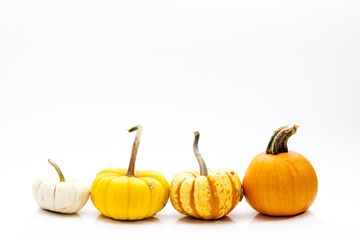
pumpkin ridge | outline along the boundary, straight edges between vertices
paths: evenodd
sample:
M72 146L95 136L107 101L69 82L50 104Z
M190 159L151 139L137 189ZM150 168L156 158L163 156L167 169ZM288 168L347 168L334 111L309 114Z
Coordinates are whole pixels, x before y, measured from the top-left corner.
M55 185L53 195L53 209L56 209L56 200L55 202L56 196L56 192L57 186L59 182L58 181Z
M199 177L191 171L187 172L189 173L195 178Z
M278 212L277 215L282 214L288 214L288 212L292 210L292 206L296 200L297 196L296 195L296 189L295 189L298 185L294 186L294 181L293 176L297 174L293 173L294 169L290 165L286 163L286 158L282 159L283 158L279 158L275 161L273 161L273 165L272 169L276 169L277 176L284 176L286 179L278 178L280 177L275 178L276 182L275 186L283 186L278 193L274 193L278 200L278 202L282 202L282 206L275 202L275 206L269 205L273 212ZM288 199L289 200L283 203L284 199ZM276 215L273 213L270 214Z
M129 196L132 196L132 207L129 208L133 210L131 214L129 213L128 219L135 220L145 219L146 215L144 217L144 210L147 203L149 203L149 202L147 197L151 197L151 194L148 186L146 182L138 178L132 177L130 177L131 181L130 188L131 192L130 192ZM140 201L138 195L143 195L143 199ZM140 204L138 203L143 202L143 204L138 205ZM150 208L150 204L149 204L149 208Z
M181 199L180 196L180 192L181 186L186 179L187 178L183 179L179 185L179 187L176 192L178 197L179 208L187 215L189 215L184 209L182 206L182 203L180 199Z
M168 201L169 193L169 185L166 179L161 173L153 171L142 171L137 175L138 178L147 177L157 180L162 186L164 190L164 196L162 201L163 205L161 209L163 209L166 205ZM145 174L143 173L145 172Z
M317 193L318 185L318 181L315 170L314 169L310 162L304 157L305 161L308 165L308 169L309 168L306 172L305 176L302 177L305 177L307 179L312 179L314 176L315 174L315 178L316 186L315 191L311 191L311 193L310 194L307 190L306 192L307 196L307 200L306 205L304 211L306 211L311 205L314 201L316 197ZM311 189L312 187L308 180L306 186L307 189Z
M72 184L72 188L74 191L75 196L74 194L75 198L74 196L71 207L70 206L68 210L69 212L72 208L76 207L76 200L78 196L78 192L75 186Z
M272 211L272 209L277 208L277 204L276 199L274 204L274 199L271 194L272 194L273 184L276 188L278 186L282 186L282 184L280 182L280 178L276 177L271 177L271 175L269 174L264 174L264 175L266 178L265 182L266 182L265 188L267 193L267 198L268 208L266 205L266 201L265 203L266 211ZM269 169L272 169L275 173L276 176L281 176L281 172L279 172L279 168L275 166L278 160L274 160L269 163L271 167L265 167L265 171ZM266 163L263 163L263 169L265 164ZM262 209L264 209L264 205L262 204L263 205ZM276 192L273 193L276 194ZM261 202L264 203L264 202L265 201Z
M100 179L99 181L97 176L96 178L95 176L95 179L90 189L90 196L93 203L96 208L97 205L95 199L94 194L98 186L98 182L102 180ZM96 185L95 183L96 180Z
M180 208L179 204L180 199L179 190L183 181L186 179L185 176L187 174L184 170L183 172L179 172L176 174L171 182L169 192L170 190L169 196L170 194L170 201L173 206L176 210L182 214L186 215L186 213Z
M304 198L303 211L305 211L308 197L308 194L306 190L305 192L302 183L301 185L302 179L300 183L299 181L299 186L303 194ZM290 164L291 167L295 170L297 177L302 178L302 176L300 174L299 170L292 162L287 159L285 161Z
M265 165L268 164L274 163L275 162L271 162L271 159L268 160L270 160L269 162L265 162L261 164L261 167L259 171L259 175L262 176L258 179L257 184L258 187L261 186L261 188L265 188L267 191L267 199L263 199L260 192L258 192L257 197L258 200L260 204L260 209L264 209L263 210L267 207L267 202L270 207L271 210L272 208L272 200L269 196L269 194L268 190L271 189L270 182L271 179L266 172L269 167ZM265 156L266 158L271 158L272 155L268 155L266 154ZM265 182L264 186L261 185L262 180L263 181ZM275 169L272 167L270 167L270 169ZM278 175L277 171L275 174Z
M193 182L192 187L190 194L190 206L193 211L195 216L198 218L201 216L197 213L196 209L195 200L195 194L194 196L195 190L195 183L196 177Z
M150 196L150 200L149 198L150 201L149 208L147 212L146 216L149 216L151 210L152 202L153 201L154 201L153 197L151 193L151 188L149 192ZM143 181L147 184L147 182L145 180L141 179ZM158 181L155 179L154 179L154 180Z
M216 188L215 186L208 176L207 175L207 179L209 183L210 193L211 191L210 204L211 208L210 214L211 212L211 218L215 219L218 218L220 209L219 208L219 199L217 195L216 197Z
M126 185L127 185L127 194L128 192L127 197L128 198L127 201L128 205L126 209L126 211L125 218L128 219L129 217L130 200L130 199L130 178L127 179L128 181Z
M145 181L144 182L147 186L148 187L149 201L149 208L147 212L148 213L146 213L144 218L147 218L149 213L151 213L152 201L154 201L154 199L150 188Z
M233 193L232 196L232 206L229 210L228 213L232 211L235 207L237 204L238 195L236 185L227 171L225 171L226 174L231 184ZM240 190L241 192L241 189Z
M82 191L82 190L78 185L77 187L74 183L73 186L76 192L76 198L74 200L74 204L73 202L74 206L76 204L76 200L79 199L81 199ZM82 205L83 207L83 201L82 201L79 203L81 207Z
M39 191L39 189L42 183L46 180L48 179L45 178L41 180L37 187L36 191L37 195L36 193L36 199L38 199Z
M250 185L248 186L253 186L254 189L259 188L260 185L262 181L264 181L265 175L264 177L263 171L265 163L261 163L259 169L260 170L255 169L251 169L252 172L256 172L255 173L257 176L250 177L248 181L250 180ZM260 211L260 209L263 209L263 200L260 195L260 192L255 192L255 194L253 193L249 195L251 195L253 199L250 199L250 201L247 201L258 211ZM251 187L250 189L246 188L250 191L251 191ZM266 182L269 182L267 181L269 180L265 179ZM265 157L268 157L268 155L265 155ZM254 202L256 206L253 206ZM254 175L254 173L251 174ZM248 182L247 186L249 184Z
M151 190L151 185L152 183L154 188L156 186L153 183L153 182L157 184L163 188L163 186L157 179L149 177L145 177L151 179L151 182L150 180L146 180L142 179L144 177L142 177L138 179L142 180L146 184L148 185L149 189L150 199L149 210L147 211L146 218L152 216L153 214L151 212L152 208L152 204L154 200L155 201L152 195ZM150 183L150 187L148 184L148 183ZM163 208L162 206L161 210Z
M107 205L106 201L107 197L104 197L106 198L100 200L100 203L99 201L97 207L101 207L100 208L104 210L99 212L103 213L103 215L108 216ZM98 185L103 181L105 182L104 186L102 187L105 188L105 191L102 192L104 192L104 196L107 196L108 189L110 181L107 180L110 178L110 176L108 176L99 180ZM113 176L112 176L113 179L115 177Z
M114 178L113 177L110 181L109 179L106 185L106 190L104 195L107 196L108 196L108 195L110 184ZM105 214L109 216L108 206L109 207L107 202L105 199L104 204L104 212L107 213ZM110 217L114 218L114 216L110 216Z

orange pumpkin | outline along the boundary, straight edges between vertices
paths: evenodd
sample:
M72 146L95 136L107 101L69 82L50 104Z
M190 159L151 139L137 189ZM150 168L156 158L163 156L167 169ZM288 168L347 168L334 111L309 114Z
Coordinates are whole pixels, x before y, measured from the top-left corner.
M261 213L273 216L286 216L295 215L306 211L312 204L316 198L318 187L318 182L315 170L311 164L304 156L292 151L288 151L287 146L287 142L290 136L296 133L298 125L280 127L272 136L266 151L257 155L250 164L245 174L243 181L243 189L246 200L255 210Z

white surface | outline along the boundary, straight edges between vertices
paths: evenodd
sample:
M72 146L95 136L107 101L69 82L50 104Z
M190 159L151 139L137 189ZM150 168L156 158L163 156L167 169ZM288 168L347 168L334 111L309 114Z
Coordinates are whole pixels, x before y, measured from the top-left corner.
M195 239L228 237L242 239L305 239L326 236L331 239L348 237L359 238L359 164L360 42L360 1L202 1L0 1L0 140L2 225L1 236L61 239L78 237L94 239L101 236L123 238L184 238ZM205 222L184 218L173 209L170 203L154 218L139 222L118 222L101 217L90 201L77 215L60 215L40 210L31 196L31 184L39 177L55 176L57 172L46 162L49 157L61 167L65 177L82 179L89 187L97 172L108 167L127 167L134 135L124 130L141 123L144 129L137 160L137 168L161 171L169 181L176 171L196 169L197 164L192 152L193 130L201 133L200 150L209 168L227 167L235 169L242 178L251 159L264 149L275 128L292 123L300 125L298 133L289 140L289 148L306 156L316 169L319 181L318 197L308 213L291 218L271 218L259 215L244 201L224 220L213 222Z

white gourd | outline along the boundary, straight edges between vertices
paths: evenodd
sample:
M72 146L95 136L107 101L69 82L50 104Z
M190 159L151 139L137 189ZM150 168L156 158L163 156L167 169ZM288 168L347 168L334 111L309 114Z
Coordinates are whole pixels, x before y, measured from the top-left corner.
M77 180L69 180L65 181L64 177L61 171L57 165L49 159L48 161L56 170L59 176L59 179L53 178L43 178L37 179L34 183L32 188L33 196L38 205L42 208L48 210L61 213L65 213L69 214L74 213L78 211L85 205L88 200L90 193L88 186Z

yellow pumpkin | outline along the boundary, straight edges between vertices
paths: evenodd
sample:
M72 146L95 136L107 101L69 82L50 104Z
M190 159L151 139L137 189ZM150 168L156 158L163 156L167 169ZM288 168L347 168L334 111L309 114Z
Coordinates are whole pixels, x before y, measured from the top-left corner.
M246 200L255 210L261 213L273 216L286 216L295 215L306 211L312 204L316 198L318 187L318 182L315 170L311 164L304 156L292 151L288 151L287 144L288 138L297 132L298 125L280 127L272 136L267 148L266 152L257 155L250 164L245 174L243 181L243 189Z
M194 153L198 161L200 168L200 174L198 171L178 172L172 179L170 187L170 201L174 207L179 213L201 219L218 219L231 212L242 198L241 180L234 170L226 169L219 169L212 171L207 169L206 165L198 149L198 143L200 135L198 132L194 132L195 136L193 144Z
M163 175L159 172L146 170L144 171L135 170L135 163L141 135L142 131L142 127L139 125L127 130L130 132L138 130L137 131L133 146L129 167L128 169L114 168L108 168L98 173L91 187L91 199L96 208L104 215L111 218L119 220L138 220L150 217L152 216L164 208L168 200L169 194L169 184Z

